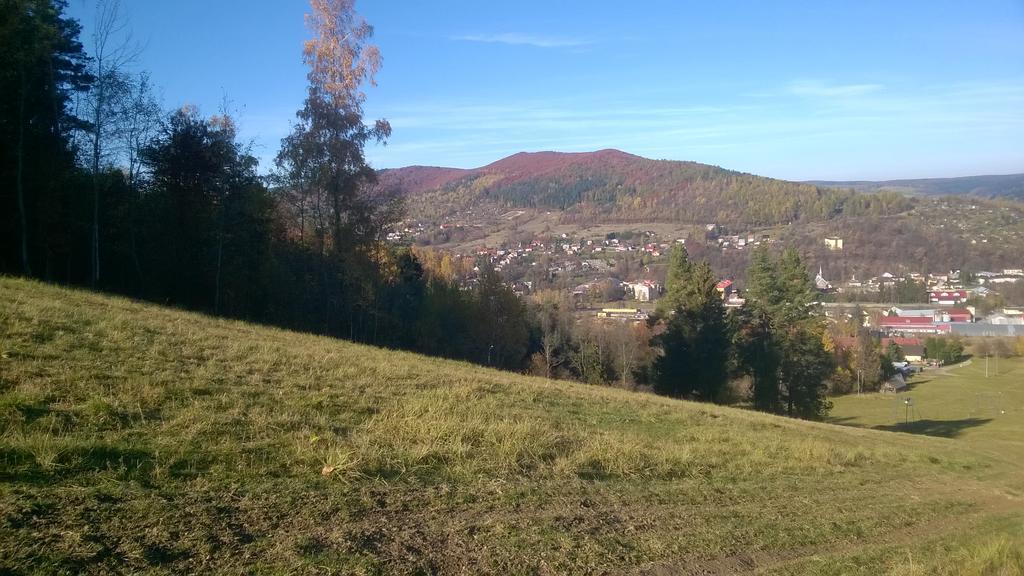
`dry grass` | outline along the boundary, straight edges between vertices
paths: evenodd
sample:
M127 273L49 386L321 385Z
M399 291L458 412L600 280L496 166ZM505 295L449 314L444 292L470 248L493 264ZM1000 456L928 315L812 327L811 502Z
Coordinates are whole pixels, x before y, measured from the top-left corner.
M130 571L312 573L602 573L620 571L719 573L798 566L806 557L843 558L872 551L861 566L895 571L908 553L941 563L991 562L1012 568L1017 559L998 550L1013 543L1020 516L995 524L987 521L1004 498L1008 464L947 440L807 423L621 391L519 376L450 362L202 316L20 280L0 279L0 551L0 572L29 573ZM957 537L956 525L979 527L963 549L934 547L932 541ZM890 535L916 533L923 539L891 547Z

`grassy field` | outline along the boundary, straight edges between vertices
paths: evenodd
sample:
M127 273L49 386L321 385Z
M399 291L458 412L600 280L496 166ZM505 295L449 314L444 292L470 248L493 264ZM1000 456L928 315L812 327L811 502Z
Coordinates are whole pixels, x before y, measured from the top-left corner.
M539 379L224 320L20 280L0 278L0 573L291 573L703 574L1011 575L1024 572L1024 514L1021 460L1013 456L1020 409L946 438L803 422L611 389ZM836 416L846 424L885 425L886 405L878 401L876 422L852 402L869 402L861 398L838 401ZM929 418L942 417L925 399L925 383L914 390ZM1016 365L992 386L999 392L1014 386Z
M928 370L908 380L908 390L898 394L870 394L845 396L834 400L831 421L848 425L955 439L956 443L993 460L1024 466L1024 360L1018 359L989 359L986 375L986 359L970 359L963 364L936 370ZM1017 489L1024 491L1024 474Z

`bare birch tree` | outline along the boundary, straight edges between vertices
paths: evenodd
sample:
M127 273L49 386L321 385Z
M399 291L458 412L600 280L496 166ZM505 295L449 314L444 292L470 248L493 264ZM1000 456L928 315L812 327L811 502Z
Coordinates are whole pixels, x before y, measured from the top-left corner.
M119 0L97 0L95 28L92 34L92 61L90 71L95 80L88 96L90 155L89 163L92 174L92 217L90 249L91 259L91 282L94 286L99 282L101 269L100 254L100 212L102 187L101 169L113 151L107 146L115 140L115 120L118 110L116 103L125 98L130 83L125 70L137 57L141 50L140 46L133 42L127 30L127 21L122 14Z

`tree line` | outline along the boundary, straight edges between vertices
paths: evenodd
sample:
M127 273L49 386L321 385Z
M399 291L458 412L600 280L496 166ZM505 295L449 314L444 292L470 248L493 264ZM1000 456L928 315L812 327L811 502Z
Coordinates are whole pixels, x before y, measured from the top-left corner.
M565 311L569 304L557 298L542 297L534 305L536 351L530 369L537 375L570 377L587 382L638 386L665 395L723 404L746 404L763 411L804 418L821 418L830 410L827 394L837 365L828 330L816 307L817 294L799 254L793 249L774 257L765 246L755 250L748 275L747 306L737 310L727 310L716 286L718 280L707 260L691 261L685 247L678 244L672 248L666 278L666 292L646 324L574 323Z
M682 245L674 249L668 271L668 294L650 323L625 326L576 321L569 303L555 294L524 303L486 263L475 266L387 244L383 237L404 211L399 195L380 186L363 153L368 143L385 141L392 131L386 120L364 121L364 89L381 67L380 53L369 41L374 30L355 13L351 0L315 0L308 22L312 33L302 55L309 72L307 92L290 134L283 139L271 177L260 176L257 162L227 110L205 117L194 105L162 112L147 76L128 72L132 49L112 40L123 27L114 1L102 2L91 54L79 39L80 26L64 14L65 0L4 0L0 20L0 78L6 88L0 95L0 176L3 191L0 271L84 286L194 310L553 377L571 377L585 382L648 386L658 393L715 402L748 402L758 409L807 418L821 417L829 408L824 393L835 363L823 345L822 324L814 312L812 286L798 254L791 249L776 259L765 250L755 252L749 272L748 308L726 314L708 262L692 263ZM455 266L472 276L469 282L456 281ZM752 384L737 392L737 380Z
M0 173L1 193L0 271L113 292L205 312L516 369L524 365L530 340L525 307L492 270L482 270L473 290L463 290L451 280L428 276L415 254L382 242L385 231L401 216L402 206L395 195L374 186L376 174L363 157L367 143L386 140L391 131L387 121L363 122L363 89L380 67L380 52L368 42L373 29L355 13L350 0L316 0L309 22L313 36L303 50L310 84L292 132L283 140L272 177L262 177L249 147L240 140L234 119L225 111L205 117L194 105L163 112L147 75L128 71L134 48L119 38L125 26L115 0L99 1L91 52L82 44L80 24L65 15L65 0L4 0L0 21Z

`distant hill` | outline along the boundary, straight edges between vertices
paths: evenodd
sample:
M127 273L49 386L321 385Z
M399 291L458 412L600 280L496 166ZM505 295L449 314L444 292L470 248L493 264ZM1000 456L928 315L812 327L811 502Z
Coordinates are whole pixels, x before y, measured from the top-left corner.
M828 425L602 387L525 376L223 319L0 276L0 574L206 573L471 574L883 574L953 574L943 569L969 561L985 568L959 574L1017 574L1021 566L1021 460L1013 449L1022 413L1010 402L1004 415L945 421L915 419L908 431L952 436L1000 417L998 447L969 432L966 442ZM890 401L877 400L876 412L891 416Z
M1024 182L1024 175L871 182L792 182L753 175L695 162L653 160L612 149L581 153L540 152L516 154L477 169L464 169L417 166L381 171L381 185L404 193L411 218L464 225L460 230L427 237L426 244L463 243L498 245L520 229L532 234L553 222L572 227L665 223L681 227L715 223L736 231L762 230L795 223L772 235L798 246L838 277L899 268L911 262L917 267L982 269L1019 266L1020 253L1024 253L1024 204L1014 201L1013 182ZM746 259L710 256L723 274L741 275ZM846 251L832 253L824 249L823 236L840 235L846 238Z
M968 195L989 198L1006 198L1024 201L1024 173L1020 174L968 176L964 177L892 180L884 181L810 181L809 184L826 187L850 188L862 192L888 191L919 195Z
M908 210L913 203L897 193L865 195L846 190L761 177L694 162L653 160L611 149L594 152L580 153L545 152L519 153L480 168L467 170L419 166L381 171L381 185L401 191L408 200L411 214L440 218L470 210L531 208L563 211L565 221L663 221L767 226L802 221L825 221L841 215L884 215Z

